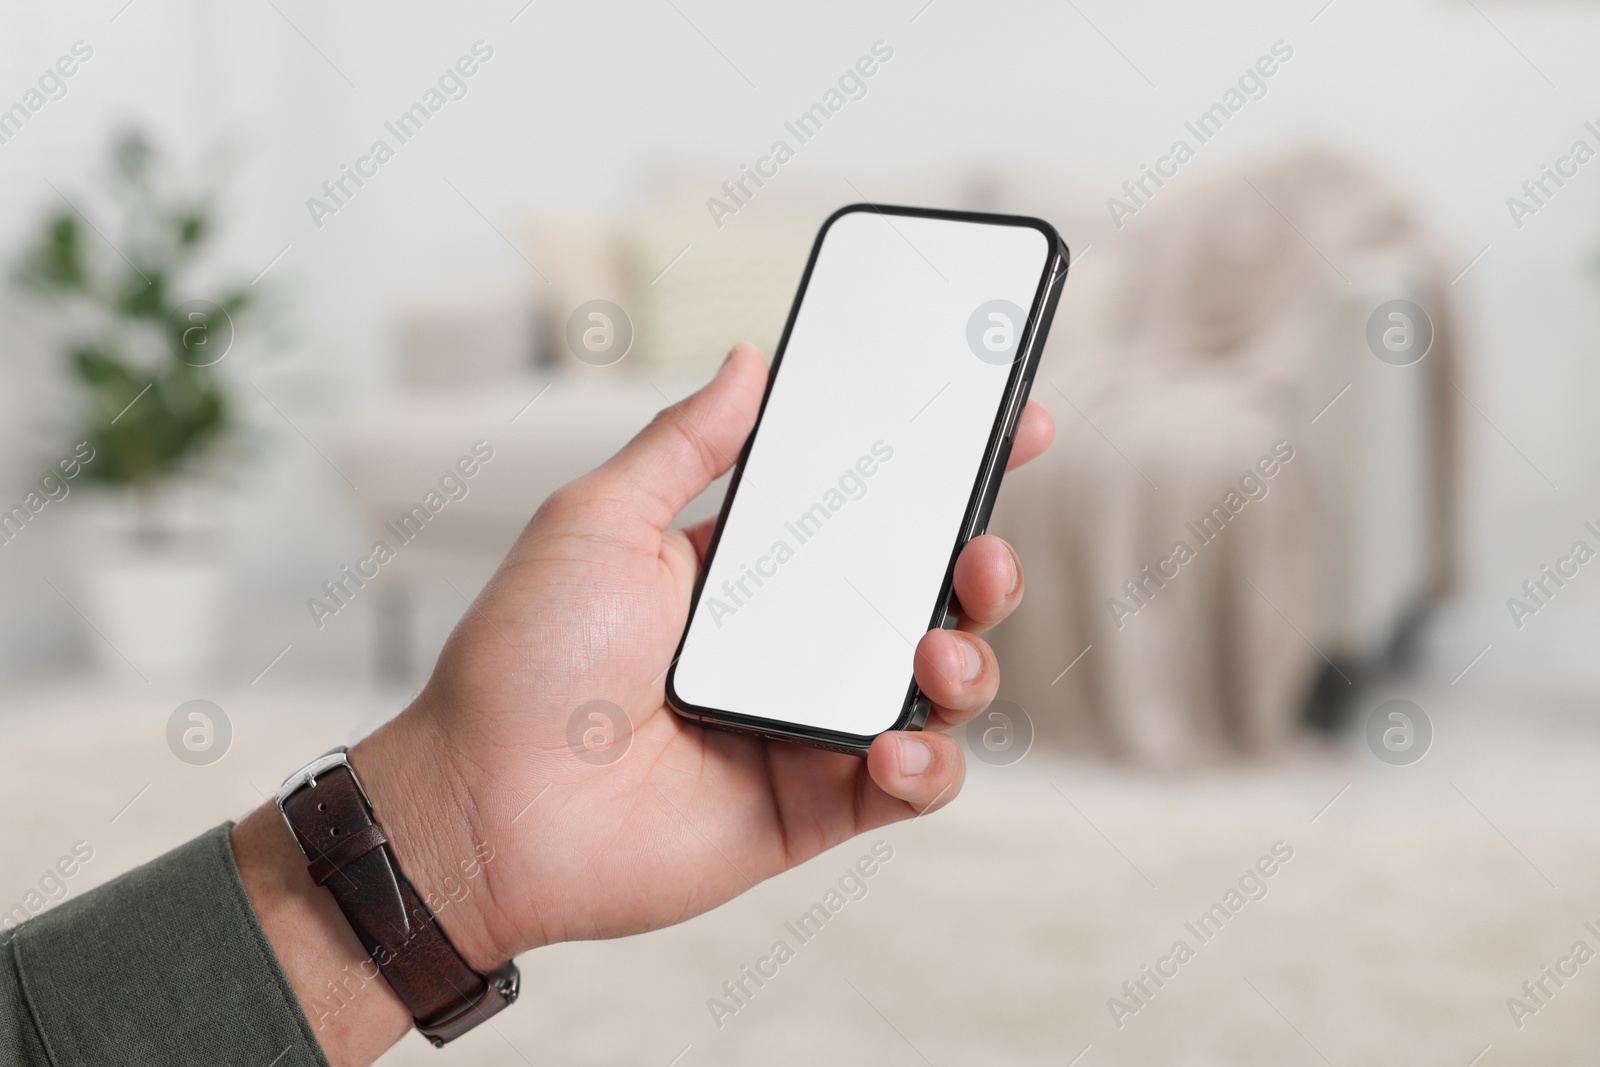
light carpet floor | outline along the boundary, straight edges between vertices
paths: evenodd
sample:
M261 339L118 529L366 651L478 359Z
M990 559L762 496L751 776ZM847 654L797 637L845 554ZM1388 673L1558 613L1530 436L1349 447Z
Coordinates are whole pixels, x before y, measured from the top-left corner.
M440 1053L413 1036L383 1060L398 1065L639 1064L647 1067L766 1064L1248 1065L1587 1065L1600 1055L1600 960L1587 964L1518 1029L1505 1002L1580 939L1600 950L1584 919L1600 927L1600 840L1589 803L1600 740L1591 724L1554 717L1545 736L1524 717L1511 729L1465 705L1441 721L1439 750L1414 768L1385 768L1360 749L1310 756L1277 768L1154 780L1034 753L1012 769L975 768L967 793L953 809L849 843L711 914L643 938L552 947L523 957L523 1001L488 1027ZM0 725L0 897L10 903L77 839L93 842L97 855L72 885L73 895L261 801L288 768L377 722L395 698L307 689L223 694L237 731L232 752L210 768L178 765L161 735L173 695L64 686L23 693ZM879 838L895 850L866 887L805 942L790 929ZM1203 944L1189 928L1280 840L1295 852L1219 933ZM782 939L795 952L733 1015L717 1020L707 1003L763 957ZM1194 956L1138 1004L1121 991L1181 939ZM1114 1021L1109 997L1139 1010Z

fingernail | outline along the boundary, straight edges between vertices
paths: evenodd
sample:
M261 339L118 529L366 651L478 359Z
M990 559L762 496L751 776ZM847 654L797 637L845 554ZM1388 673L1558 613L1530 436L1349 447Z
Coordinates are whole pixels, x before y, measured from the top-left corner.
M981 654L971 641L959 638L955 638L962 651L962 681L969 682L976 680L982 670L983 662Z
M898 739L898 761L901 774L907 777L918 776L925 772L931 764L932 756L931 748L922 739L907 735Z
M1022 569L1020 560L1014 548L1011 548L1011 554L1013 566L1013 580L1007 594L1008 597L1013 596L1017 593L1022 581Z

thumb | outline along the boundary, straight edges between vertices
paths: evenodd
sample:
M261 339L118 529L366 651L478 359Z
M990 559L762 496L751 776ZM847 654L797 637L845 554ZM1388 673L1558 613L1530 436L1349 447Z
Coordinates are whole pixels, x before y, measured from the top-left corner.
M635 506L638 515L658 530L666 530L680 511L713 481L733 466L753 427L765 387L767 369L760 352L750 344L735 345L712 381L688 398L665 409L594 475L611 493Z

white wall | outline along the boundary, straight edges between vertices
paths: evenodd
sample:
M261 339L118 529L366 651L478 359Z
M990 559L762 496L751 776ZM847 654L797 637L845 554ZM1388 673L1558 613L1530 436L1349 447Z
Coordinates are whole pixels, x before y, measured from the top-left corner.
M512 237L532 211L625 209L664 171L706 174L710 186L756 156L878 38L894 46L894 59L777 180L832 184L841 203L882 186L917 173L1025 168L1115 185L1157 155L1275 39L1292 44L1296 57L1178 180L1316 137L1363 157L1408 191L1461 265L1491 247L1459 285L1469 335L1461 386L1483 415L1465 411L1464 603L1441 639L1444 661L1497 642L1477 671L1555 678L1600 631L1600 576L1585 576L1523 634L1510 631L1503 600L1600 514L1591 483L1597 462L1594 262L1600 162L1593 163L1519 232L1504 200L1581 135L1584 119L1600 119L1600 75L1591 59L1600 13L1585 6L1360 0L1237 3L1113 2L975 4L954 0L796 5L783 12L727 0L644 0L630 4L493 3L320 5L300 0L225 5L166 0L107 1L69 7L9 5L0 18L0 107L76 40L89 41L96 55L0 154L0 247L8 256L55 196L44 179L89 198L106 131L118 118L139 118L192 159L211 146L231 146L245 166L234 192L227 258L248 277L290 245L266 278L292 312L293 344L242 368L313 436L330 432L383 381L390 322L397 305L429 292L533 286L532 271L448 184ZM274 436L244 530L254 596L338 553L344 490L295 435L265 419ZM495 48L462 101L452 102L319 232L304 202L478 38ZM41 560L0 550L0 661L70 631L71 614L27 571ZM0 333L0 458L7 488L26 479L22 447L51 411L14 325Z

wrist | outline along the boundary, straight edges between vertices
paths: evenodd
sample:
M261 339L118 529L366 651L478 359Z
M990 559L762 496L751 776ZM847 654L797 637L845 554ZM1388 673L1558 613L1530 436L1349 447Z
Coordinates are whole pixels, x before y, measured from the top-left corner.
M472 792L452 761L448 741L428 718L409 710L352 748L348 757L372 804L375 820L382 826L402 870L457 951L480 974L506 963L516 951L499 936L488 874L498 854L494 843L483 831Z
M275 803L268 803L242 819L231 834L235 859L258 920L329 1062L337 1067L370 1063L413 1028L411 1013L388 984L329 891L314 882L306 859ZM512 952L491 935L494 928L486 873L496 854L491 842L477 832L469 793L452 770L448 754L420 716L402 715L350 750L349 759L401 869L458 953L471 968L485 974L511 959Z
M232 843L236 864L258 920L324 1054L334 1067L369 1064L402 1037L413 1025L409 1013L381 977L331 896L310 878L305 859L274 804L268 803L250 813L233 828Z

